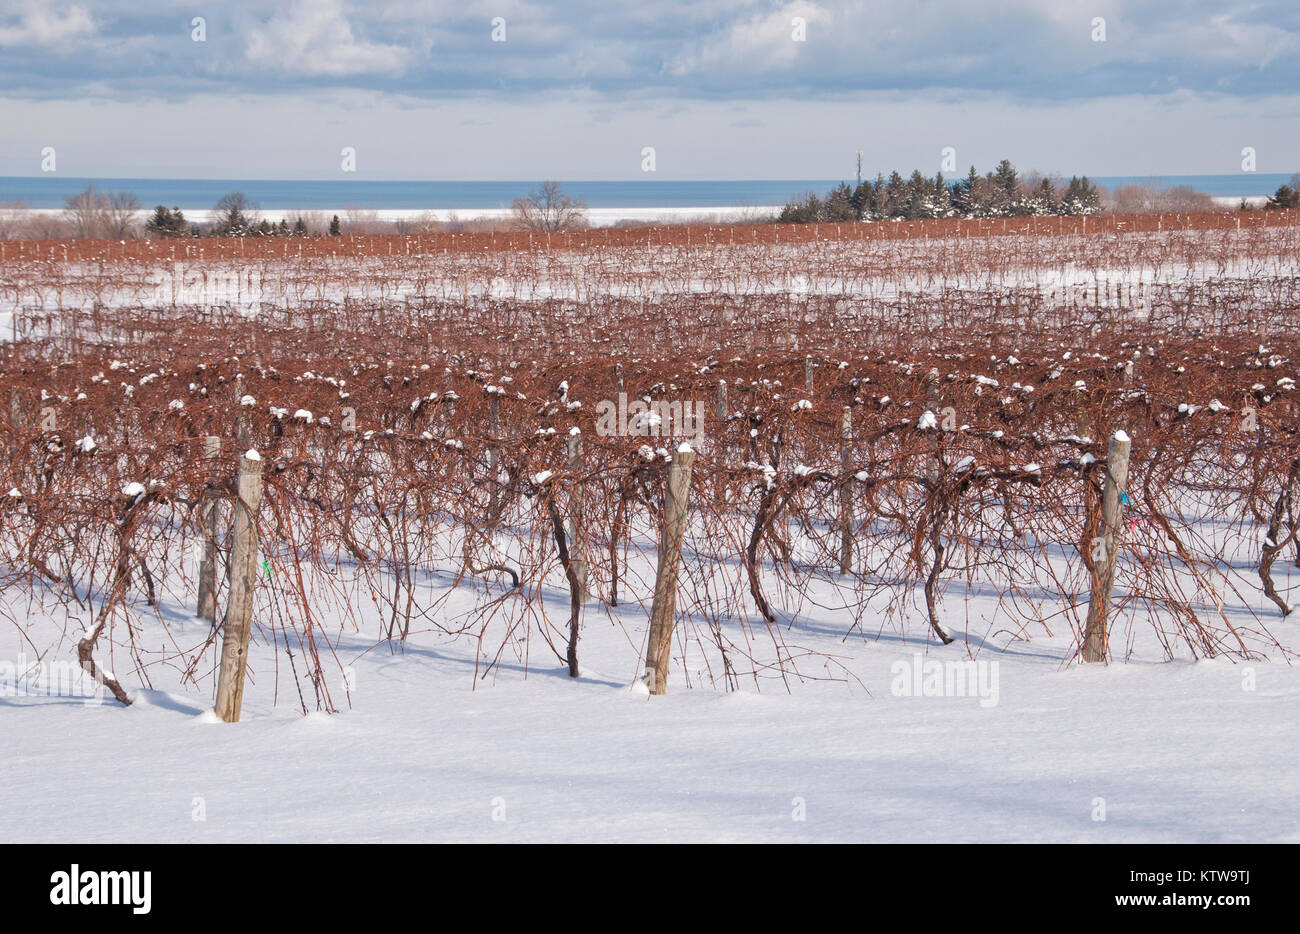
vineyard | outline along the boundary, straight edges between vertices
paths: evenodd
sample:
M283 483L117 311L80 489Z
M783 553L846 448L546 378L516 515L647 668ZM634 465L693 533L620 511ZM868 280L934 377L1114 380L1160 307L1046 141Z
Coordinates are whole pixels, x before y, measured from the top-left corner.
M428 637L465 653L467 677L482 685L505 668L584 671L588 648L624 666L615 680L634 682L655 657L663 687L791 691L807 680L856 681L852 645L894 639L944 657L970 659L1031 643L1055 645L1059 660L1292 659L1291 581L1300 565L1295 502L1300 471L1300 226L1280 214L1101 218L602 231L577 235L451 235L260 242L7 243L0 264L0 390L2 610L29 657L70 660L124 703L157 683L209 698L216 692L230 594L249 591L253 695L306 712L347 709L356 653L401 653L408 642ZM236 565L241 468L257 476L256 557L245 589ZM1117 440L1126 456L1126 479L1114 473ZM674 470L685 506L668 494Z

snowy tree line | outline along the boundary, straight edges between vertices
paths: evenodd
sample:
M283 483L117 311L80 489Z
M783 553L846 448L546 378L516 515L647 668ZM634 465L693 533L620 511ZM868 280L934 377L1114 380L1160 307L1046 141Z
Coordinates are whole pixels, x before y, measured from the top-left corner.
M299 215L291 227L287 219L282 218L277 222L255 216L257 208L242 192L234 191L222 196L214 207L214 219L204 226L187 221L179 207L169 209L159 204L143 227L148 236L216 236L225 237L292 236L301 237L322 233L319 229L313 231L304 216ZM327 234L337 236L342 232L339 217L335 214L329 224Z
M0 239L124 239L139 236L155 238L217 236L221 237L312 236L341 234L345 225L354 233L378 232L369 228L377 226L377 213L348 209L346 221L316 212L296 212L287 218L271 219L260 216L257 206L240 191L229 192L219 199L206 223L187 218L181 208L158 205L142 220L143 207L138 196L130 191L105 192L90 184L83 191L65 197L62 211L33 211L26 202L0 202Z
M1093 214L1101 209L1101 191L1085 177L1072 177L1068 183L1034 174L1022 177L1009 160L1003 159L994 170L981 177L973 165L966 178L949 183L940 172L930 179L916 169L906 180L897 170L887 178L879 174L874 183L866 179L855 186L843 182L822 198L812 192L786 205L776 219L781 223L802 223L962 217L995 217Z

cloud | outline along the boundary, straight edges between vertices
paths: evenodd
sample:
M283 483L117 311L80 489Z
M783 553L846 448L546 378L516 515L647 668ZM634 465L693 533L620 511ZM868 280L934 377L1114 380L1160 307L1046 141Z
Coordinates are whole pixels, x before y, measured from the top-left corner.
M20 12L17 25L0 25L0 46L51 46L61 44L68 40L93 34L96 29L96 23L84 7L74 5L69 7L62 13L38 0L27 0Z
M869 171L936 167L942 147L956 146L959 166L989 167L1005 156L1027 168L1105 174L1236 171L1245 144L1260 151L1260 171L1294 171L1300 138L1300 9L1295 0L1186 0L1175 8L1131 0L931 0L899 5L863 0L657 0L652 4L612 4L605 0L254 0L212 8L205 44L190 42L190 18L203 8L168 0L0 0L0 125L5 127L0 176L35 174L42 146L58 146L60 173L88 175L335 178L341 146L357 146L365 177L640 178L641 146L656 145L660 177L848 177L861 148ZM491 17L507 17L508 42L491 42ZM807 20L807 42L790 39L795 16ZM1107 20L1106 42L1091 41L1094 16Z
M795 23L798 19L810 31L833 20L828 10L806 0L797 0L767 12L759 12L734 22L719 34L694 43L692 47L675 57L665 68L666 73L679 76L704 71L736 69L743 71L760 71L788 69L798 62L801 54L806 54L806 41L795 41Z
M267 69L298 75L332 77L374 74L399 74L406 69L415 51L399 45L370 42L358 40L344 11L342 0L295 0L286 11L274 13L266 23L252 28L247 38L245 57L248 62Z
M176 0L81 0L84 6L37 6L38 0L20 0L23 12L0 17L0 32L9 42L0 58L0 87L15 96L49 100L99 95L115 101L212 93L256 96L281 92L353 89L437 102L486 94L506 98L595 93L607 108L625 107L636 101L839 100L864 92L963 94L993 92L1018 101L1052 101L1069 106L1133 93L1155 95L1181 90L1230 94L1248 103L1300 85L1300 6L1291 0L1186 0L1175 11L1135 0L922 0L904 5L863 0L658 0L653 4L614 4L601 0L246 0L208 18L208 42L200 47L188 40L191 10ZM498 14L508 22L508 42L491 42L491 19ZM1106 42L1091 41L1095 16L1107 19ZM793 18L807 22L807 42L792 41Z

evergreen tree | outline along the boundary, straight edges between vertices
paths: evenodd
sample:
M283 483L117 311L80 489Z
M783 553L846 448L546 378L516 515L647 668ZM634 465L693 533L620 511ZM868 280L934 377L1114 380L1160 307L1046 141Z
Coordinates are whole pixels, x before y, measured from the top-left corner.
M247 218L238 207L230 207L222 217L217 220L212 229L212 235L222 237L241 237L250 235L250 226Z
M1025 216L1044 216L1056 213L1058 204L1055 191L1050 180L1046 178L1040 178L1026 197L1019 198L1015 206L1015 213Z
M172 221L171 212L162 205L157 205L153 214L145 223L145 229L150 235L161 236L167 236L172 227Z
M875 196L872 184L868 181L864 181L855 188L851 197L851 201L854 211L855 220L861 221L865 219L870 219L873 213Z
M952 216L952 199L949 187L940 171L936 175L934 180L931 184L931 192L930 197L932 216L937 217Z
M1278 188L1275 194L1269 197L1265 205L1266 209L1274 210L1283 209L1295 209L1300 208L1300 191L1284 184Z
M213 209L223 214L213 227L212 232L214 236L246 236L250 234L250 222L245 212L256 208L241 191L232 191L221 197Z
M909 219L920 219L930 216L928 199L929 191L929 186L928 182L919 170L914 170L911 176L905 185L905 202L903 208L903 216Z
M853 193L847 183L842 183L830 192L823 206L822 220L835 222L855 220L857 215L853 200Z
M341 234L341 225L338 215L333 215L329 228L329 234L332 236L337 236Z
M300 217L296 221L293 230L293 236L298 237L308 236L308 230L304 218Z
M952 205L960 215L973 216L976 211L976 194L980 178L973 164L966 178L954 184L952 188Z
M1018 185L1018 174L1010 160L1002 159L993 173L993 182L1005 193L1008 203L1016 198Z
M882 215L887 218L898 218L904 216L907 200L907 186L899 172L893 171L885 187L885 191Z
M1070 215L1095 213L1100 208L1100 193L1085 175L1081 179L1077 177L1072 177L1062 196L1059 209L1061 213Z
M776 220L781 223L814 223L823 219L823 203L818 196L810 192L802 198L803 199L786 204Z
M886 204L886 193L885 195L886 184L883 174L878 172L877 177L873 185L871 208L872 216L877 219L884 219L887 215L885 210Z
M183 214L178 207L170 211L162 205L157 205L154 213L146 223L145 228L148 233L153 236L166 237L185 236L188 231L188 226Z

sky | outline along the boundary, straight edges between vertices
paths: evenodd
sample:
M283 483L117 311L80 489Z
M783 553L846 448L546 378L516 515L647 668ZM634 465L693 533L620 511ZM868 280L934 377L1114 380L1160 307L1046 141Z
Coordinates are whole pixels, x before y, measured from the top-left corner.
M860 149L865 173L941 169L946 154L962 175L972 164L985 171L1005 156L1023 171L1111 176L1242 172L1242 149L1251 148L1259 173L1300 170L1300 2L1094 0L916 0L880 2L701 0L530 2L523 0L402 0L366 3L343 0L225 3L208 0L0 0L0 175L40 175L44 149L54 148L57 173L71 176L350 179L759 179L852 177Z

